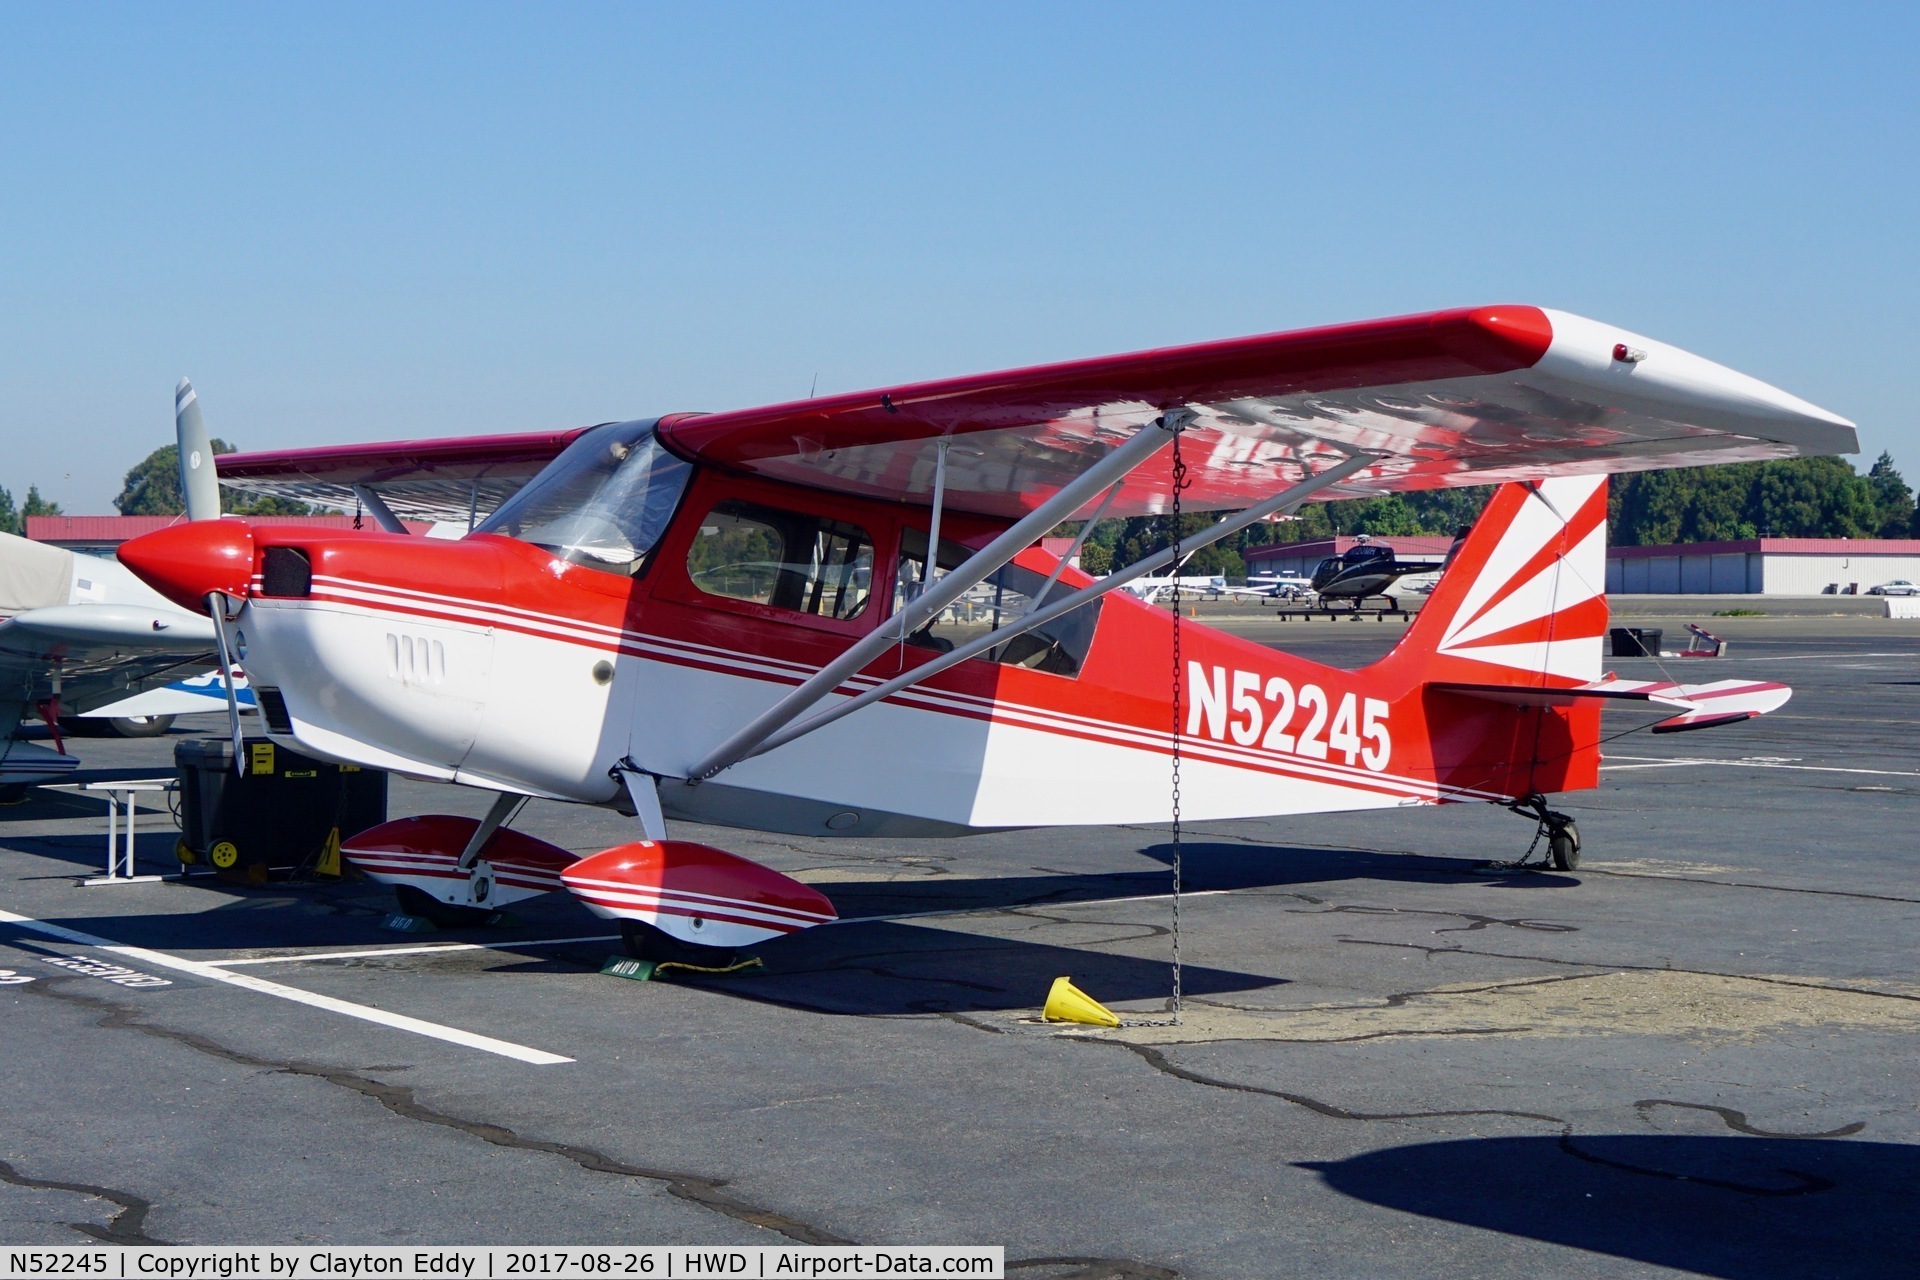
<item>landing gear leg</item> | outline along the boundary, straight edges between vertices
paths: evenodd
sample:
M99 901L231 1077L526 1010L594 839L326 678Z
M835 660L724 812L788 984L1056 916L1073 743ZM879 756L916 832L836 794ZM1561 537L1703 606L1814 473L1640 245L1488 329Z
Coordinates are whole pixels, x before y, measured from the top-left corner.
M1546 867L1565 872L1576 870L1580 862L1581 844L1574 817L1548 809L1544 795L1535 793L1507 806L1514 813L1534 819L1538 825L1533 844L1524 858L1510 865L1515 868L1531 866L1532 855L1543 837L1547 843Z

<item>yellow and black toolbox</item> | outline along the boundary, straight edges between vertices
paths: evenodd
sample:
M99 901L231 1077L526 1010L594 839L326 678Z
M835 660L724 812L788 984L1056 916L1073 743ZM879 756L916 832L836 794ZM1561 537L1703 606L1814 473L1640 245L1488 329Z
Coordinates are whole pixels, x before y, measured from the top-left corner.
M260 737L243 739L243 769L235 770L232 741L223 738L189 739L175 744L175 759L180 781L182 835L175 851L185 868L208 867L225 877L261 884L272 870L339 875L339 841L387 820L387 773L314 760Z

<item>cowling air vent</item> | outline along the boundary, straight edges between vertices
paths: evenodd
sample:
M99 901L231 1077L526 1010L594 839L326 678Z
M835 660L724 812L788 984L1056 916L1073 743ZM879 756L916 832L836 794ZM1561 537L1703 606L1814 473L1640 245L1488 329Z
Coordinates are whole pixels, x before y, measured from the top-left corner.
M276 688L254 686L254 692L258 706L267 723L270 732L291 737L293 731L290 717L281 691Z
M304 598L311 595L312 570L308 554L300 548L281 546L270 546L264 550L262 595L270 597Z

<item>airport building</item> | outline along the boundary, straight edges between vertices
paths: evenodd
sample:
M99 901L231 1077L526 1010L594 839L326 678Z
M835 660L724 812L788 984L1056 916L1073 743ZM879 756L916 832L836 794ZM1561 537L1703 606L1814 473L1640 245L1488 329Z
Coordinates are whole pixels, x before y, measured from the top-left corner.
M1611 594L1755 594L1785 596L1867 593L1871 588L1895 580L1920 581L1920 539L1757 538L1739 541L1608 548L1606 590Z
M1606 591L1610 594L1755 594L1793 596L1864 594L1877 585L1902 579L1920 584L1920 539L1759 538L1739 541L1608 548ZM1310 575L1323 558L1343 553L1362 540L1354 537L1336 537L1250 547L1244 552L1249 574L1276 572ZM1452 543L1446 536L1381 536L1369 539L1410 558L1443 558Z

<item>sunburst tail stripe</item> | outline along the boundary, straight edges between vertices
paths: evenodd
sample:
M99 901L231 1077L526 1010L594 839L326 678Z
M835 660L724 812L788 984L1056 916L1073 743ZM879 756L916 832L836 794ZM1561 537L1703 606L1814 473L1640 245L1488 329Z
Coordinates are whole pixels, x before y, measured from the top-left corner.
M1605 634L1608 617L1608 608L1604 599L1595 597L1567 607L1558 612L1518 624L1501 631L1451 644L1447 652L1469 657L1472 649L1496 645L1569 642L1600 637Z
M1455 633L1464 630L1543 571L1556 560L1579 545L1582 540L1605 520L1606 512L1606 486L1600 486L1589 496L1563 529L1553 536L1469 616L1455 620L1449 631Z

